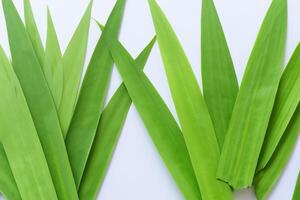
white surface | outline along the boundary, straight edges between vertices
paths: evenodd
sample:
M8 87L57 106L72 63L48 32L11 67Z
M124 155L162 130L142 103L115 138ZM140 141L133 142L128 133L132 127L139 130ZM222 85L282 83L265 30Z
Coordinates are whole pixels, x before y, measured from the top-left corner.
M177 188L160 158L134 107L131 109L110 168L98 199L103 200L182 200L183 198ZM225 0L214 0L218 10L232 55L237 73L240 81L259 27L271 0ZM200 29L201 1L197 0L157 0L169 19L182 43L199 81L200 81ZM50 6L62 48L65 48L89 0L66 0L62 1L50 0L31 0L40 30L44 40L46 31L46 5ZM135 57L154 35L154 31L148 6L146 0L128 0L122 31L120 40ZM300 153L300 144L299 141L295 152L282 178L269 199L274 200L290 200L300 165L300 160L296 152ZM145 71L169 106L171 111L175 114L158 49L156 45L151 55ZM289 0L289 20L287 50L286 56L288 59L300 39L300 0ZM93 17L104 23L116 0L94 0ZM0 43L8 53L9 50L2 9L0 5ZM87 61L90 57L100 33L96 25L92 23L91 27ZM236 199L250 200L255 199L253 193L249 190L236 193ZM114 69L109 98L120 83L118 72ZM18 8L22 13L22 0L14 0Z

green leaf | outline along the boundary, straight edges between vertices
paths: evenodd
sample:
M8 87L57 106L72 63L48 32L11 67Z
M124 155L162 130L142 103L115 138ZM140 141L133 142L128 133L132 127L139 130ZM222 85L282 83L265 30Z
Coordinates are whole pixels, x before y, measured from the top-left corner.
M245 188L251 186L266 131L273 106L281 74L284 55L286 37L287 21L287 0L273 0L273 1L264 20L248 62L232 115L232 116L221 155L217 177L222 180L228 182L234 189Z
M97 128L103 108L110 79L113 65L113 61L109 51L105 44L105 38L113 39L117 39L121 24L125 5L125 0L119 0L115 6L99 41L94 52L86 73L75 110L74 114L66 139L66 144L70 161L72 168L75 182L78 189L90 151L97 129Z
M230 187L224 183L215 178L220 154L219 148L213 125L205 102L189 62L171 26L164 15L162 11L154 0L149 0L149 3L156 31L157 38L165 68L171 91L181 126L183 135L185 140L201 192L202 197L204 200L209 199L232 199L233 197Z
M298 179L296 184L293 196L293 200L299 200L300 198L300 172L298 178Z
M33 121L20 85L11 65L1 48L0 49L0 91L1 95L0 102L0 118L1 122L0 131L0 140L3 145L8 161L17 185L21 196L23 200L38 200L57 199L55 191L44 154ZM3 5L5 12L9 10L9 8L5 1L4 1ZM14 182L8 181L8 186ZM15 196L11 199L18 199L18 196Z
M197 183L185 142L180 129L174 118L166 105L150 81L143 72L142 69L133 59L122 45L116 41L111 40L107 40L107 42L119 72L121 75L128 92L146 127L157 149L179 188L182 192L186 199L192 200L197 200L201 199L201 195Z
M262 170L255 176L254 183L256 195L259 200L263 200L267 198L268 195L271 191L273 187L277 182L281 175L289 159L296 144L300 129L300 107L299 105L289 124L273 155L268 163L263 170Z
M92 7L93 1L91 1L74 34L63 56L61 63L62 66L57 67L63 67L63 88L61 96L61 100L59 106L59 114L61 126L65 138L73 115L77 100L81 77L84 64L87 47L89 31L91 14Z
M36 24L32 10L31 3L30 5L30 0L24 0L24 9L25 21L26 29L31 40L32 45L38 59L41 67L43 68L44 72L46 72L45 68L44 63L45 54L41 38Z
M103 183L105 176L113 155L116 146L122 129L124 124L130 107L132 102L130 97L124 84L121 84L109 102L107 106L103 112L101 116L97 131L86 166L80 186L79 193L79 199L89 200L96 199L99 191ZM141 53L136 60L136 61L143 69L145 65L155 42L155 37Z
M213 122L220 149L222 149L232 112L239 88L238 83L233 64L226 40L213 0L202 0L202 15L201 44L202 46L201 51L202 55L201 59L202 63L202 69L203 95Z
M60 63L62 58L62 54L60 48L60 47L55 29L52 19L51 14L49 9L47 9L47 37L46 41L45 60L45 66L46 66L44 70L46 71L45 76L54 99L57 109L59 108L63 87L63 68L61 64Z
M23 23L14 6L11 0L2 0L6 22L12 59L13 67L22 87L25 96L40 140L43 148L48 165L56 191L57 195L59 199L78 199L77 191L75 185L67 153L54 102L42 70ZM19 121L23 120L14 120Z
M265 138L264 142L263 147L260 154L260 159L258 165L257 170L260 170L264 168L270 159L275 150L287 127L299 103L300 99L300 45L299 43L290 61L287 66L283 75L280 82L275 101L267 132Z
M7 157L2 144L0 144L0 193L2 193L7 200L21 200L21 197L16 183L10 167L8 161Z

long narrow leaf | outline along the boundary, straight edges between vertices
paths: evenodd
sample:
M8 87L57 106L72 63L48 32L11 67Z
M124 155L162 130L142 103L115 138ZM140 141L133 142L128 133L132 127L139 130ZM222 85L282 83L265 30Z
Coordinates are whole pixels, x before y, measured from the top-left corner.
M201 44L202 46L201 51L202 55L201 59L202 63L202 69L203 95L205 100L213 122L220 149L222 148L229 123L236 98L238 91L238 83L234 69L234 67L219 18L216 9L212 0L202 0L202 15Z
M62 130L65 138L70 124L73 115L77 100L80 83L87 47L88 40L88 36L90 24L91 13L93 1L91 1L82 18L63 56L60 67L63 67L63 88L61 96L61 100L59 104L59 114Z
M100 121L98 126L97 131L89 157L83 176L80 186L79 192L79 198L83 200L91 200L96 199L98 192L102 185L109 165L112 158L113 153L117 144L119 137L127 116L127 114L132 103L131 99L128 93L124 84L121 84L109 102L107 106L101 115ZM136 61L143 69L145 65L155 42L155 37L141 53L136 60Z
M295 188L293 196L293 200L297 200L300 199L300 173L299 173L297 182Z
M57 198L55 191L48 168L46 160L33 121L20 85L11 65L9 61L6 57L2 49L0 47L0 89L1 95L0 102L0 117L1 121L0 132L0 140L3 145L6 155L20 193L23 200L44 200L51 199L56 200ZM18 199L18 196L16 196L11 199ZM8 186L13 182L7 182Z
M30 0L24 0L24 9L25 21L26 29L31 40L32 45L40 64L44 71L45 73L44 64L44 60L45 54L42 42L37 26L33 15L32 8L30 2Z
M226 200L234 198L233 197L230 187L224 183L216 179L216 174L220 153L219 147L212 122L205 102L189 62L171 26L162 11L154 0L149 0L149 3L156 31L158 43L159 45L173 99L182 129L182 131L193 166L200 189L203 200L210 199L222 199Z
M47 9L47 37L46 41L45 58L45 67L44 71L48 71L44 73L54 100L57 108L57 110L60 103L63 87L63 68L60 62L62 58L60 47L52 19L51 14L49 9Z
M255 176L254 183L256 195L259 200L265 200L273 187L277 182L281 175L289 159L296 144L300 129L300 106L298 105L297 109L294 114L277 147L270 160L263 170L262 170Z
M264 20L248 62L232 115L232 116L221 155L217 177L227 182L235 189L251 186L262 145L274 102L281 74L284 55L287 24L287 0L273 0L273 1Z
M65 145L56 110L55 104L40 65L20 17L17 12L16 8L11 0L2 0L10 46L13 66L17 76L20 81L26 99L40 140L43 148L56 191L59 199L78 199L77 191L75 185Z
M121 75L128 92L133 102L145 124L148 131L162 158L178 186L182 192L186 199L200 200L201 197L190 159L182 133L177 123L166 105L150 81L143 72L141 67L134 61L123 46L116 41L110 40L106 40L111 52L114 60Z
M0 193L4 195L4 197L8 200L21 200L21 197L16 183L10 167L9 164L7 157L2 144L0 146Z
M80 183L92 144L97 130L97 128L103 108L105 102L107 90L112 71L113 63L109 50L105 45L105 41L108 36L111 39L117 39L121 25L125 4L125 0L118 0L109 18L106 26L96 47L86 73L75 110L66 139L66 143L76 185L79 188Z
M287 66L283 75L281 79L271 117L266 135L261 153L260 154L260 159L258 165L257 170L260 170L264 168L274 152L277 146L287 127L289 122L293 115L299 103L300 99L300 43L296 49L290 61Z

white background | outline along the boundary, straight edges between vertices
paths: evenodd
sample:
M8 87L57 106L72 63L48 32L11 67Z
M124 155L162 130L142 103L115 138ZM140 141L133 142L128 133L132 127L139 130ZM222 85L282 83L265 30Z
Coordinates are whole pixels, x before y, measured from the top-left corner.
M173 181L158 154L136 110L133 106L130 111L110 168L98 199L103 200L182 200L183 198ZM238 77L240 81L260 25L271 0L214 0L228 41ZM201 0L157 0L168 17L178 36L194 69L200 84L200 30ZM52 0L32 0L32 4L39 28L44 40L45 39L46 27L46 5L50 6L61 44L64 50L88 3L88 0L66 0L62 1ZM146 0L128 0L120 40L135 57L140 52L154 35L154 31L148 6ZM300 150L300 141L279 183L270 196L269 200L290 200L300 166L299 154ZM172 102L157 45L156 45L151 55L145 71L169 106L174 115L174 106ZM300 0L289 0L289 10L288 35L286 57L286 63L300 39ZM116 0L94 0L93 16L104 24ZM97 26L92 22L91 26L87 62L90 57L100 33ZM0 5L0 42L8 54L9 50L2 9ZM114 69L109 98L120 83L118 72ZM236 199L255 199L251 190L245 190L235 194ZM22 0L14 0L18 9L22 14Z

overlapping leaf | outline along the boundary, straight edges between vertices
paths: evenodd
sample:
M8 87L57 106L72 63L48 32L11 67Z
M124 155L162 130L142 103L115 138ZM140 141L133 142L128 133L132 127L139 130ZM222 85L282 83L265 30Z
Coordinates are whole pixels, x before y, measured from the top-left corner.
M220 149L222 148L236 98L238 91L238 83L234 69L233 63L231 57L222 28L221 24L218 17L216 9L212 0L202 0L202 15L201 44L202 46L201 51L202 55L201 59L202 63L201 67L202 71L203 95L205 100L213 122Z
M269 161L282 137L299 103L300 99L300 45L298 45L290 61L287 66L283 75L280 81L280 83L276 97L271 117L266 135L263 146L261 151L258 165L257 170L263 169Z
M198 182L203 200L204 199L233 199L230 187L224 183L217 180L216 175L220 152L212 121L211 120L208 110L201 93L200 89L188 60L175 34L163 13L157 4L154 0L149 0L149 3L156 31L158 42L163 60L171 91L180 123L181 123L182 131Z
M287 23L287 0L273 0L262 25L255 44L248 62L247 66L237 98L221 155L217 177L227 182L235 189L243 188L251 186L263 141L274 102L281 74L285 47Z
M9 164L7 157L2 144L0 146L0 193L4 195L4 197L8 200L21 200L21 197L16 183L10 167Z
M56 191L57 195L59 199L76 199L78 198L76 189L63 138L54 102L43 72L25 28L17 11L11 0L3 0L3 6L6 22L14 70L19 80L21 85L40 140L44 151L47 162ZM18 119L18 123L23 120ZM14 177L18 183L17 179L18 177Z
M60 101L58 107L59 107L58 111L62 130L64 137L66 137L76 104L78 96L78 94L85 58L87 48L88 36L90 24L91 13L93 1L91 1L74 34L64 54L59 67L63 67L63 88Z
M63 68L60 62L61 62L62 56L59 43L58 40L55 29L49 9L47 9L47 37L46 41L45 58L45 76L52 94L55 104L57 108L59 107L63 88Z
M87 200L92 199L96 199L99 190L102 184L109 165L119 137L127 116L130 107L132 102L130 97L124 84L121 84L111 99L103 112L98 126L97 131L89 157L84 173L80 186L79 193L79 198ZM143 69L149 56L153 46L155 42L155 37L141 53L136 60L136 61Z
M107 40L107 44L108 44L115 62L121 75L128 92L144 123L154 143L175 181L182 192L186 199L192 199L199 200L201 197L188 152L180 129L165 103L149 80L143 72L141 67L135 62L121 44L116 41L111 40Z
M2 95L0 99L0 117L1 121L0 132L0 140L3 145L12 172L19 190L22 199L27 200L38 200L57 199L56 193L42 148L33 121L20 85L11 65L0 47L0 91ZM9 191L5 191L5 195L13 200L16 199L20 199L13 185ZM7 186L11 186L11 176L7 183ZM4 3L4 9L8 10L8 6ZM1 162L6 159L1 156Z
M71 164L77 188L79 187L80 183L88 157L96 132L106 97L106 93L110 78L113 65L113 61L105 43L106 38L113 39L117 39L121 24L126 0L119 0L115 6L99 41L97 45L87 70L80 93L80 95L77 103L72 121L66 139L66 143Z

